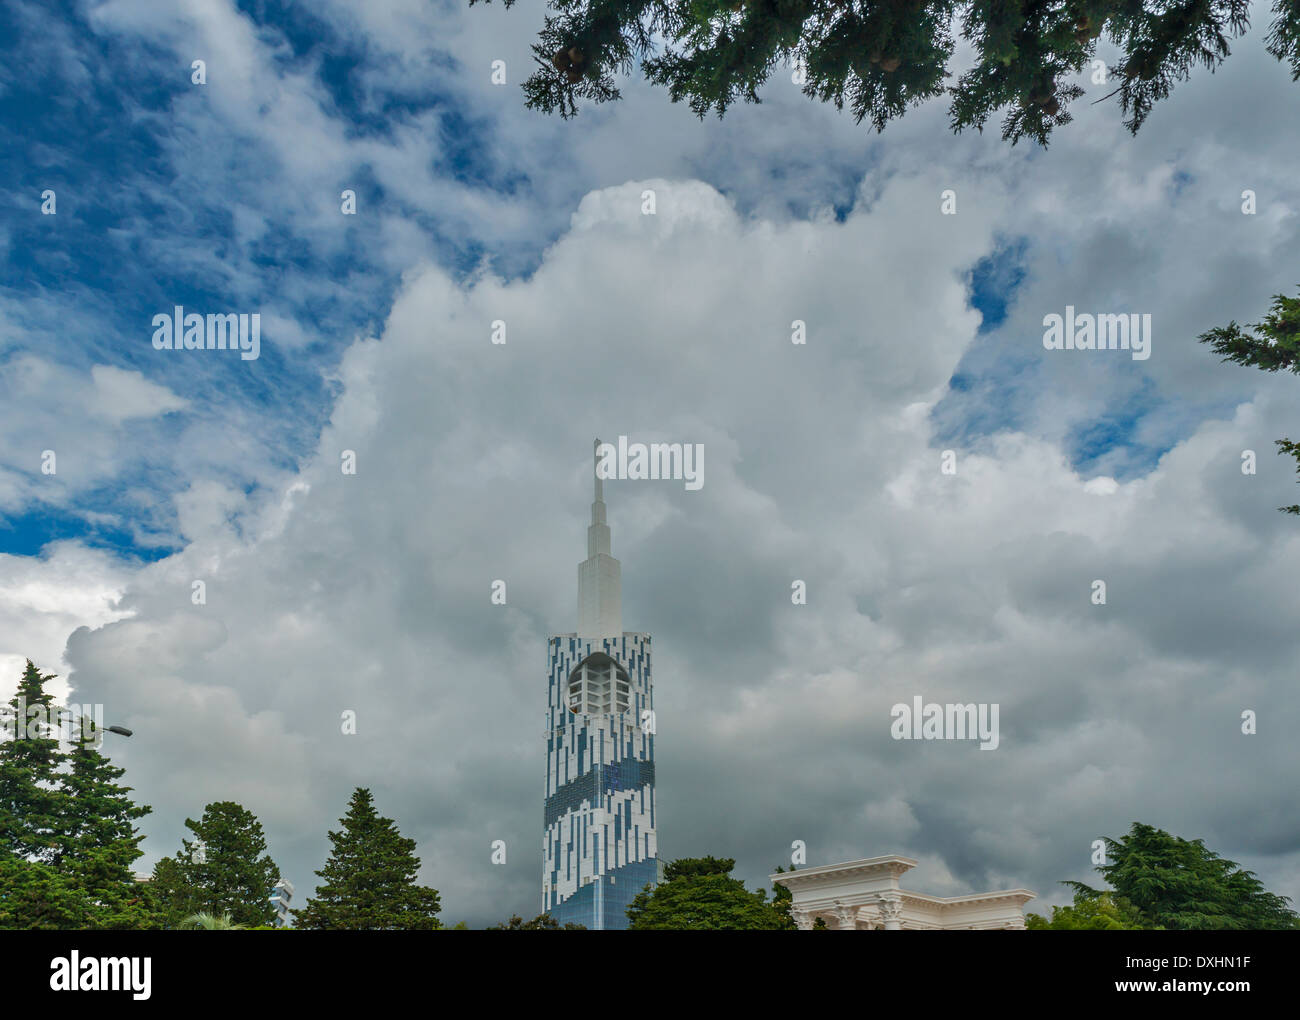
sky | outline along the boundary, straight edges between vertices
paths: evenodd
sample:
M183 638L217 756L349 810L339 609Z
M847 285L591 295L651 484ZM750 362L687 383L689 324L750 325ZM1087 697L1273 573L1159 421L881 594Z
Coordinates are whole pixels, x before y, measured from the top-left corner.
M804 841L810 866L898 853L920 861L903 886L940 896L1026 886L1038 911L1068 899L1062 879L1092 880L1092 842L1143 821L1205 844L1255 871L1271 891L1300 899L1300 812L1295 811L1300 526L1276 507L1296 501L1294 473L1272 444L1296 430L1296 381L1222 363L1196 337L1214 326L1259 321L1275 293L1292 293L1300 241L1300 112L1286 68L1265 53L1266 9L1217 74L1194 73L1132 137L1092 83L1048 148L1002 143L998 127L952 135L943 101L922 104L878 134L776 76L754 104L702 121L635 74L620 83L624 98L565 121L524 108L521 90L545 6L387 0L365 3L9 2L0 11L0 694L13 689L27 657L58 678L53 689L136 731L111 748L148 815L140 871L179 849L185 822L214 800L238 800L263 822L272 856L304 897L355 786L417 843L422 881L441 890L444 922L480 926L539 911L547 636L576 629L576 563L585 556L593 437L704 445L705 485L622 479L604 484L615 554L622 562L624 627L654 635L658 830L662 857L727 856L754 887ZM1000 746L891 738L891 706L913 700L1000 705ZM154 349L152 317L174 309L261 314L261 354ZM1151 315L1151 355L1044 349L1044 319L1066 310Z

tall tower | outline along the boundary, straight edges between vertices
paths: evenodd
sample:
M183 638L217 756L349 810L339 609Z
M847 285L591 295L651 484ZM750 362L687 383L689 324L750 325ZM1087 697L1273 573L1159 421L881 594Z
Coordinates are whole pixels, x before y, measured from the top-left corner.
M597 931L627 928L626 906L647 885L659 878L655 816L654 731L650 635L621 631L621 565L613 556L601 481L596 473L586 559L578 567L578 631L548 639L547 773L545 786L542 890L544 910L561 923L579 923Z

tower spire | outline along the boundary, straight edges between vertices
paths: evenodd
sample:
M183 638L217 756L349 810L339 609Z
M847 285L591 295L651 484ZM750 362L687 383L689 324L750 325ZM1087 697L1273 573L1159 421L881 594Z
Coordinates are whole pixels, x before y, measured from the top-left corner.
M588 556L579 566L579 611L578 638L595 639L621 636L621 565L611 554L611 532L607 523L602 483L598 472L600 440L596 439L593 448L594 497L587 540Z

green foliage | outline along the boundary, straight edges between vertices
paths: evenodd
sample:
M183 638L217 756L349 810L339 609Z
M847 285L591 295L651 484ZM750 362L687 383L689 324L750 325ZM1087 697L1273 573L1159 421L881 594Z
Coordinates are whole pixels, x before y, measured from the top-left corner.
M1300 926L1300 918L1288 908L1289 899L1268 892L1253 874L1206 848L1200 839L1189 841L1142 823L1134 823L1128 835L1118 840L1106 838L1108 864L1096 867L1113 888L1117 904L1126 901L1142 916L1142 927L1176 930L1231 930L1294 929ZM1077 882L1066 882L1077 892L1100 898L1104 893Z
M1027 930L1140 930L1144 927L1140 913L1126 901L1110 892L1093 893L1076 889L1073 906L1054 906L1050 921L1037 913L1028 913L1025 918Z
M784 929L790 917L767 899L765 889L750 893L741 881L730 876L735 860L707 857L679 860L666 866L664 881L652 890L642 890L627 908L631 930L699 930Z
M47 726L55 709L52 696L44 690L45 683L55 677L43 673L28 659L16 693L8 703L3 721L10 727L17 727L18 738L0 741L0 857L11 855L46 863L55 862L60 854L60 833L70 812L69 796L59 785L57 773L65 761L56 733Z
M95 904L73 879L49 865L25 860L12 856L0 856L0 930L64 930L91 927Z
M735 859L722 859L709 856L701 858L685 858L669 863L665 866L664 880L669 882L679 879L717 875L728 876L735 866Z
M160 926L168 929L179 928L183 918L198 911L198 892L191 889L179 863L178 857L164 857L156 863L150 880L147 884L157 908Z
M1213 329L1201 335L1200 342L1209 343L1215 352L1223 356L1223 360L1272 372L1284 369L1300 374L1300 298L1290 298L1278 293L1273 298L1269 311L1262 322L1249 325L1262 334L1262 339L1243 332L1233 320L1229 326Z
M414 884L421 864L415 853L415 841L401 836L393 820L378 815L369 789L359 788L353 794L340 831L328 832L333 848L323 870L315 873L323 880L304 909L294 911L298 927L314 929L385 930L395 929L430 930L439 928L440 898L436 890Z
M154 870L153 889L167 927L180 927L188 914L228 915L234 923L246 926L272 924L276 913L269 899L280 872L269 855L261 823L251 812L231 800L207 804L201 820L186 819L185 824L195 838L182 840L182 849L174 857L160 861Z
M793 895L789 888L779 883L775 883L772 891L773 895L772 906L783 919L781 926L782 930L798 930L791 914ZM781 874L785 873L785 869L781 866L775 867L775 873ZM790 873L796 872L796 868L792 865L789 870Z
M567 923L561 926L558 921L547 913L543 913L526 922L518 915L513 915L508 922L492 926L487 930L587 930L584 925L573 923Z
M134 879L132 865L141 855L135 821L151 811L132 802L129 787L117 785L125 770L112 765L97 746L102 736L88 718L76 730L78 737L67 753L60 748L57 731L58 710L43 685L53 677L42 674L29 659L15 697L8 703L7 724L22 724L21 736L0 744L0 916L0 928L122 929L154 927L157 923L149 893Z
M133 823L152 812L148 806L137 806L130 798L131 788L117 784L126 770L115 766L95 746L102 737L88 718L79 729L82 736L94 742L76 742L68 756L69 770L62 778L62 786L68 797L68 811L60 830L60 849L55 859L57 864L87 892L99 906L95 928L150 928L156 923L134 874L133 864L144 854L138 847L144 837Z
M983 126L995 112L1006 109L1002 136L1014 143L1025 136L1046 145L1052 129L1073 119L1065 107L1084 92L1065 77L1089 69L1103 33L1124 55L1109 77L1127 126L1135 134L1158 101L1198 66L1213 70L1229 55L1229 42L1248 29L1249 0L993 0L547 0L550 11L532 49L539 69L522 85L528 107L567 117L577 114L579 99L597 103L620 99L614 74L629 74L638 64L647 78L702 118L712 110L721 117L736 100L759 103L758 88L782 69L800 68L804 94L851 110L857 121L868 120L878 131L910 107L942 94L949 97L952 130ZM1274 0L1268 52L1291 65L1294 79L1300 80L1300 0ZM975 64L951 85L955 30L975 48Z
M115 865L111 851L99 850L89 854L86 862L76 870L62 870L53 865L0 856L0 930L105 930L153 928L157 926L157 916L145 886L139 882L120 883L116 880Z
M1275 16L1266 39L1267 51L1281 60L1286 60L1290 65L1293 81L1300 81L1300 0L1277 0L1273 7Z
M1297 474L1300 474L1300 444L1285 438L1274 441L1279 448L1279 454L1293 457L1297 463ZM1300 503L1277 508L1283 512L1291 514L1300 515Z
M198 912L183 919L178 926L182 929L209 930L245 930L246 926L232 921L229 914L216 915L205 912Z
M1227 326L1210 330L1200 336L1200 342L1210 344L1215 353L1222 355L1222 360L1271 372L1286 370L1300 374L1300 299L1276 294L1263 321L1249 325L1259 336L1244 331L1233 321ZM1300 473L1300 445L1285 438L1276 441L1280 455L1292 456L1297 461L1297 473ZM1300 514L1300 503L1277 508L1289 514ZM1300 63L1296 63L1296 74L1300 77Z

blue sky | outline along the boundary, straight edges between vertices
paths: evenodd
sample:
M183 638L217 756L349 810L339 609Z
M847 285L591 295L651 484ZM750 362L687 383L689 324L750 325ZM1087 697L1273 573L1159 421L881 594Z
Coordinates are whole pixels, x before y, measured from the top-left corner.
M462 278L486 260L508 275L528 275L562 228L563 217L532 178L537 171L491 140L495 118L441 85L439 75L459 72L459 64L432 38L420 52L428 74L390 73L400 59L370 38L298 4L244 3L232 8L266 47L262 81L282 86L297 78L312 84L320 111L344 149L346 171L313 196L253 130L210 110L206 89L194 86L168 41L106 31L94 5L64 2L53 7L18 4L3 11L3 130L23 144L6 146L0 160L9 188L3 284L7 318L0 356L47 349L57 336L59 363L80 370L104 363L140 372L192 404L178 417L220 420L231 406L258 430L264 466L286 470L314 443L330 407L328 377L349 342L383 323L405 266L393 263L361 222L339 218L325 235L320 220L344 187L354 190L363 209L376 208L406 226L416 254ZM1045 239L1008 235L969 269L970 302L984 318L978 337L952 377L952 392L935 408L936 442L968 445L1028 425L1027 380L1038 360L1022 339L996 332ZM154 557L170 546L136 542L132 525L155 537L171 528L161 507L183 482L183 472L162 470L144 481L160 498L146 516L108 483L67 502L6 506L0 550L34 556L45 539L82 536L128 556ZM292 346L270 342L254 372L230 359L159 358L142 340L153 313L177 304L199 310L244 306L270 309L293 334ZM1079 471L1108 470L1126 479L1147 472L1196 419L1158 432L1158 442L1140 437L1142 418L1165 408L1171 397L1149 377L1134 392L1121 392L1091 420L1075 423L1066 450ZM388 188L353 142L398 149L402 129L429 132L433 157L417 165L429 190L445 184L518 207L533 227L504 245L471 223L450 225L427 204ZM725 165L712 179L743 211L773 199L796 217L824 201L840 220L853 205L853 181L880 163L879 150L871 146L850 160L832 150L828 175L811 192L790 189L825 152L769 152L758 181L739 184ZM221 470L235 485L257 486L256 472L225 463ZM57 217L34 214L46 187L58 195ZM96 526L79 515L84 508L116 516L117 526ZM1179 168L1169 182L1175 196L1193 179ZM544 136L551 147L570 126L551 124ZM1202 411L1222 416L1232 404L1219 399ZM208 88L222 88L223 67L215 65ZM694 156L686 162L709 176L708 160Z

